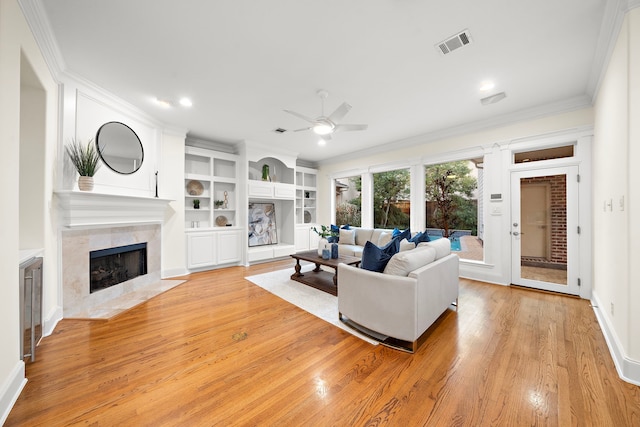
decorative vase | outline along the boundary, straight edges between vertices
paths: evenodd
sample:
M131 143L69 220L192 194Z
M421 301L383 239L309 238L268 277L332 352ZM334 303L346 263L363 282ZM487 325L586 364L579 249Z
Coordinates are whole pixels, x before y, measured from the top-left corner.
M269 166L268 164L264 164L262 167L262 180L264 181L268 181L270 180L269 171Z
M323 255L323 250L326 249L330 249L329 243L328 243L327 239L323 237L323 238L320 239L318 247L318 255L321 256Z
M78 187L80 191L91 191L93 190L94 182L93 177L89 176L79 176L78 181Z
M339 256L339 252L338 250L339 248L337 243L334 242L330 244L331 248L331 258L333 259L337 259Z

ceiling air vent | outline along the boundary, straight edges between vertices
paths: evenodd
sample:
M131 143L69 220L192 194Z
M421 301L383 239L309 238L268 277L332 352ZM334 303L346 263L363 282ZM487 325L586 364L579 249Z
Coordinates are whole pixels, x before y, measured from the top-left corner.
M276 133L280 133L281 134L287 132L287 130L282 128L278 128L274 129L275 134Z
M471 43L472 40L468 30L463 30L463 31L437 44L436 48L440 53L444 55L448 54L453 51Z

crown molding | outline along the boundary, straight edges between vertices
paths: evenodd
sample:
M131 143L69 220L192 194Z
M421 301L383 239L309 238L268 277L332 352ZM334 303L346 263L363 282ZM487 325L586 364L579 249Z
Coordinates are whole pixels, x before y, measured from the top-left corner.
M599 37L588 83L587 84L587 93L592 97L592 103L595 103L599 89L616 42L626 14L631 10L640 6L640 0L614 0L606 3L605 9L602 20Z
M49 69L54 78L59 82L61 75L66 68L66 64L53 33L49 20L42 4L41 0L18 0L18 3L40 50Z
M427 144L487 129L510 125L522 121L533 120L578 110L584 108L592 107L591 99L587 94L557 102L527 109L484 120L477 121L446 129L439 130L400 140L382 144L342 155L329 158L318 162L319 165L323 165L366 157L376 154L384 153L418 145Z
M84 89L80 91L95 100L99 98L121 109L127 114L151 125L178 134L186 135L188 130L175 128L167 125L139 108L127 102L91 81L67 69L67 65L64 59L52 29L43 5L42 0L18 0L20 7L45 61L53 77L57 83L73 82ZM88 95L91 93L98 95L96 96Z

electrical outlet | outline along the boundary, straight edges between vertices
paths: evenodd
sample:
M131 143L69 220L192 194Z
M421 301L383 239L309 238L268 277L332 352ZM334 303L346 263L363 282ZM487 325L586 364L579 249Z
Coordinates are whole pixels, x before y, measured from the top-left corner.
M613 316L614 314L614 303L611 303L610 306L611 315Z

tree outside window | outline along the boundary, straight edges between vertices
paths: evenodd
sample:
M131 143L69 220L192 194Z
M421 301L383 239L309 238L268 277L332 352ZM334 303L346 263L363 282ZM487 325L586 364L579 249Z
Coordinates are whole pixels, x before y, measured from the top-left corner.
M373 174L373 180L374 228L392 228L405 229L409 227L410 221L410 171L407 169L400 169Z
M434 234L440 233L443 237L453 239L460 239L461 247L460 258L483 260L482 241L478 235L478 227L482 225L482 210L478 204L481 197L478 190L482 177L482 169L477 168L476 164L480 163L481 159L474 161L467 160L445 163L429 166L426 169L427 228Z
M361 176L355 176L341 179L336 179L336 225L340 226L345 225L361 226Z

